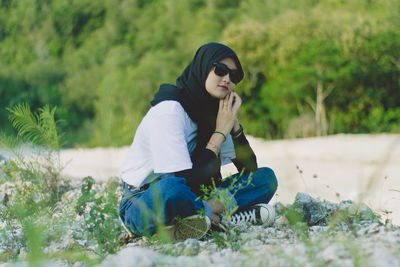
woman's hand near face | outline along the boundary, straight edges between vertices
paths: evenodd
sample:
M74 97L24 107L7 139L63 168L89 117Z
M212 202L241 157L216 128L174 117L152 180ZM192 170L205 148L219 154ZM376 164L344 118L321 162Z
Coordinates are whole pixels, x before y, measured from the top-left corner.
M223 133L227 136L231 131L236 120L237 114L242 102L240 97L236 93L232 92L225 97L225 98L220 100L219 105L219 109L216 122L216 131L219 131Z
M216 123L216 127L215 131L223 133L225 137L229 134L234 126L238 125L237 116L238 109L240 108L242 102L239 96L235 93L231 92L231 93L227 95L224 99L220 99L219 106L219 110L217 116ZM211 136L206 148L213 151L218 158L221 146L225 139L221 134L215 133Z
M231 92L231 93L233 96L233 102L232 109L235 113L236 115L242 103L242 101L239 95L235 92Z
M236 109L235 104L237 107L238 110L242 103L242 101L238 94L233 92L234 96L233 107L233 109ZM236 117L232 130L234 132L238 131L240 129L240 125L238 121L237 116Z

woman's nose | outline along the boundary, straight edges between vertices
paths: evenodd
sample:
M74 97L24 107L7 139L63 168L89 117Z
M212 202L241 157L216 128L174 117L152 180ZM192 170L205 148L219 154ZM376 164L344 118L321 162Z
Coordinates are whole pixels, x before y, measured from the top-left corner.
M229 75L229 73L228 73L224 76L223 77L223 81L227 82L227 83L231 82Z

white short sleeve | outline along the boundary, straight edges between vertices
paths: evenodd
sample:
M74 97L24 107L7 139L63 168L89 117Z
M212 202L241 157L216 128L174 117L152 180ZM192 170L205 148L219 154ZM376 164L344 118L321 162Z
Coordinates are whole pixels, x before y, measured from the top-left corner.
M158 114L149 121L150 130L149 137L150 151L153 162L154 173L169 173L193 168L185 137L185 122L184 113L167 113L165 114Z

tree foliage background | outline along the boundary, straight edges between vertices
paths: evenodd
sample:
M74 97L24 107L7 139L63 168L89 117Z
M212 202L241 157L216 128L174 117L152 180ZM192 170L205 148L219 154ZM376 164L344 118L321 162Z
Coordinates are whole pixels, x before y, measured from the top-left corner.
M236 89L244 101L239 115L247 133L264 138L300 137L340 133L400 132L400 1L394 0L132 0L0 0L0 130L6 133L12 133L6 108L25 101L35 108L47 105L58 106L56 116L62 120L62 129L66 134L66 145L113 146L129 144L142 117L150 106L149 102L161 83L173 83L190 61L199 46L210 41L222 42L236 51L245 69L245 79Z

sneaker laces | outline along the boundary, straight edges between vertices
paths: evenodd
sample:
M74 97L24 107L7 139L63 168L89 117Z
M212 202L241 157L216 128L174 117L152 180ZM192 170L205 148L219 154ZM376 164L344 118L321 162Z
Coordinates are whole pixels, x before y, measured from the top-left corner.
M236 213L231 216L231 218L230 222L233 224L238 224L244 222L251 222L256 223L256 209L254 208L249 210Z

